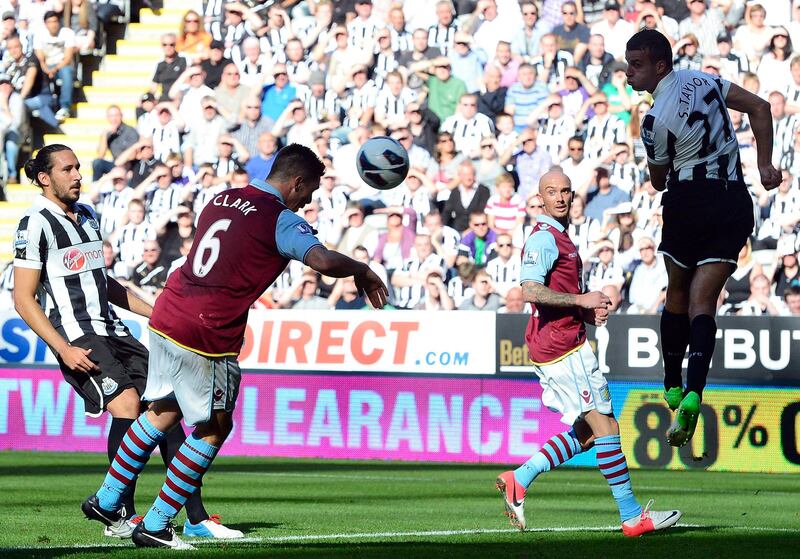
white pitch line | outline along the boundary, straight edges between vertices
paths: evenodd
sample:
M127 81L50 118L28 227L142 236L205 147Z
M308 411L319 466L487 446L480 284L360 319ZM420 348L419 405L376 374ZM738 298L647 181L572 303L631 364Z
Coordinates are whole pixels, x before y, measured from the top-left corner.
M394 532L317 534L258 537L247 537L239 539L223 540L186 538L194 545L232 545L250 543L286 543L334 540L388 538L406 538L439 537L507 533L519 533L517 529L466 529L462 530L447 530ZM94 549L132 547L129 543L119 542L88 544L23 546L4 548L0 548L0 554L19 550L76 549ZM524 532L541 533L610 532L620 532L619 524L609 526L549 527L528 528ZM695 529L712 528L716 531L748 531L794 533L800 533L799 529L738 526L714 526L680 523L675 527Z

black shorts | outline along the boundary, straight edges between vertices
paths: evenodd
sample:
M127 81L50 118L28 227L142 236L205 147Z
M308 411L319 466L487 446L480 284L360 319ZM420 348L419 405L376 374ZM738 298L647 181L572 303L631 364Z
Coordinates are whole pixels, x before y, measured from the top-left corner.
M89 357L101 370L97 373L89 374L67 368L59 356L58 361L65 380L73 387L83 400L87 415L98 416L105 410L107 405L126 388L134 387L140 396L145 390L148 367L148 351L140 342L131 336L115 337L87 334L74 340L71 345L92 351Z
M713 262L728 262L736 266L739 252L754 230L753 201L744 183L709 179L697 181L688 181L669 186L662 199L664 220L662 240L658 250L681 267L690 268Z

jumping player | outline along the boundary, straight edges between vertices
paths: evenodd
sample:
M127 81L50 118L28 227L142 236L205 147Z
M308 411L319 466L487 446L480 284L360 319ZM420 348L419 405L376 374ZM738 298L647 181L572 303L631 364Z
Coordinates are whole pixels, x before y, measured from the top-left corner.
M525 530L524 502L529 486L539 474L557 467L579 453L596 445L598 466L608 483L618 506L624 535L637 536L674 525L682 515L678 510L659 512L649 510L652 499L643 510L634 496L625 457L621 449L619 426L613 414L608 384L599 369L597 360L586 338L584 321L600 325L606 323L610 299L601 292L583 293L581 258L567 231L570 207L574 196L569 178L560 171L550 171L540 179L539 192L544 204L544 210L523 249L521 280L524 299L535 306L526 331L526 342L543 390L542 401L548 408L562 414L562 421L573 428L553 437L543 445L542 449L516 470L504 472L497 477L496 486L503 496L506 512L513 525Z
M652 92L654 104L642 121L641 135L646 150L651 181L658 191L668 190L662 197L664 226L659 252L664 254L669 276L665 307L660 322L661 342L665 373L665 401L677 414L667 433L669 444L681 447L690 440L695 430L716 336L716 303L727 278L736 270L737 256L754 229L753 204L744 181L736 135L728 114L728 107L748 114L757 146L757 161L762 185L767 189L775 188L781 183L781 174L771 163L773 143L772 119L768 102L721 78L691 70L673 71L671 47L668 40L658 31L645 29L635 34L627 43L627 80L634 90ZM687 386L683 388L682 365L688 347Z
M224 191L212 199L201 214L193 247L183 265L169 277L164 291L155 304L150 322L151 351L145 398L153 404L138 418L139 432L129 431L99 491L84 502L82 508L87 517L105 524L115 519L124 489L135 480L158 442L182 418L195 428L168 467L167 478L151 509L131 535L136 546L184 549L193 547L176 536L171 521L198 486L232 428L232 416L241 378L237 357L242 344L250 306L284 270L292 258L330 277L354 276L358 289L365 291L373 307L382 308L388 297L387 288L367 265L325 248L316 238L310 225L294 213L311 201L326 167L310 149L294 143L279 151L266 181L255 180L243 189Z
M20 221L15 238L15 307L22 318L48 345L55 355L65 379L82 399L86 414L96 418L106 410L112 417L107 443L109 461L113 460L126 432L132 427L142 408L140 397L146 383L148 352L115 314L111 304L146 317L150 316L152 308L105 273L99 220L91 207L77 202L81 188L80 164L72 150L61 143L43 147L25 166L26 176L43 190ZM244 536L242 532L225 527L207 513L198 491L187 504L187 522L183 531L199 536L230 539ZM123 538L130 537L135 526L134 487L130 486L123 497L118 520L106 526L104 535ZM159 443L162 457L166 462L175 454L186 438L181 426L174 426Z

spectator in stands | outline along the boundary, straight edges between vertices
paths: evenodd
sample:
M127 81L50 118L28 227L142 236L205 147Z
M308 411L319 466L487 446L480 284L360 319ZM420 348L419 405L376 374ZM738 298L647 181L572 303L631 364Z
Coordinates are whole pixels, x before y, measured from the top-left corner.
M466 92L473 93L477 93L480 89L480 81L486 60L489 53L484 51L476 51L472 49L473 41L473 37L467 33L462 31L457 31L454 37L454 46L450 51L448 57L452 65L453 75L464 83L466 88ZM491 52L492 56L495 52L494 49Z
M104 159L110 150L114 161L139 140L139 135L135 129L124 123L121 109L116 105L110 105L106 111L106 119L109 126L101 132L97 148L97 158L92 162L93 180L96 181L114 167L114 162Z
M249 158L249 154L244 146L229 134L224 134L219 137L217 149L217 160L213 164L216 175L223 181L228 182L231 180L233 172L239 169L244 169L244 165Z
M787 316L796 316L800 317L800 281L795 280L784 290L784 294L783 296L785 304Z
M612 185L610 181L609 170L605 167L597 167L595 170L593 185L589 187L587 195L588 201L585 212L587 216L603 224L605 223L605 212L610 209L630 200L630 196L618 188Z
M375 106L374 119L376 123L386 128L404 125L405 117L405 109L408 104L416 101L416 94L406 86L402 74L397 71L392 71L387 74L384 87L378 93Z
M477 95L471 94L463 94L460 98L455 114L449 117L442 123L441 131L451 133L455 141L455 146L458 151L470 158L478 158L480 154L480 143L482 138L493 137L494 129L491 119L485 115L477 112Z
M26 29L17 29L16 13L12 10L0 11L0 59L1 61L6 50L6 43L9 38L16 36L20 38L23 46L23 51L27 52L28 48L29 38ZM1 6L0 10L5 10Z
M591 32L588 27L582 23L578 21L578 11L576 2L572 1L567 1L562 4L561 9L561 13L563 17L563 24L555 26L552 31L558 40L557 49L569 52L573 55L574 60L579 60L583 55L586 50Z
M758 76L762 83L769 83L771 89L783 91L789 86L791 81L790 62L793 52L793 46L787 30L783 27L775 27L766 51L761 58L758 67Z
M770 282L768 277L763 274L757 274L750 277L750 296L741 304L737 314L743 316L778 316L782 314L781 309L782 301L776 296L770 296Z
M249 176L253 178L264 179L269 174L275 154L277 151L277 143L273 134L269 130L261 133L258 139L257 149L254 155L251 156L247 162L245 167Z
M212 36L204 28L201 21L201 16L194 10L188 10L183 16L180 29L177 35L176 46L176 51L194 60L203 60L208 58Z
M544 103L529 115L529 126L539 128L539 142L549 155L552 162L559 162L567 156L567 141L575 135L575 125L573 117L564 113L562 97L557 93L548 97Z
M391 37L391 49L399 54L410 52L412 49L413 51L411 34L407 27L402 7L396 4L389 9L388 20Z
M500 69L496 65L488 64L484 71L482 92L478 99L478 111L490 118L493 123L495 123L496 116L504 111L506 101L506 97L508 88L501 85L502 74ZM514 81L516 81L517 66L514 76Z
M531 64L525 63L519 66L518 75L518 81L509 87L506 96L505 112L513 116L516 130L520 133L527 125L528 115L542 102L548 97L548 90L546 85L537 79L536 71Z
M446 122L455 112L460 100L466 92L466 85L461 79L453 76L451 72L451 63L446 57L439 57L432 60L424 60L411 65L409 70L417 74L424 82L428 90L427 100L428 108L442 121Z
M566 74L566 68L574 66L574 59L570 52L558 49L558 39L556 35L552 33L548 33L540 39L540 54L532 59L530 63L534 66L537 76L537 80L545 84L550 91L557 89L563 81Z
M60 122L69 117L73 98L75 71L73 64L75 49L75 33L69 28L63 27L59 15L53 11L47 11L44 20L46 29L35 34L33 48L41 70L51 81L60 80L59 109L55 114L55 118Z
M505 296L505 305L496 310L499 314L530 313L531 311L530 305L524 301L522 290L519 286L514 286L509 289Z
M434 252L430 237L426 235L417 235L414 242L414 248L410 257L403 262L402 268L395 270L391 277L391 284L394 289L395 306L404 309L413 309L418 305L422 298L428 274L435 271L444 276L445 272L443 258Z
M674 62L674 68L677 70L686 70L686 69L698 71L702 69L703 54L699 51L699 40L694 34L689 33L676 42L673 49L675 55Z
M217 102L217 108L219 112L226 121L228 128L234 127L240 120L240 111L243 104L251 95L251 91L249 87L242 85L240 79L240 72L237 66L232 63L228 63L224 68L221 81L214 91L214 95Z
M745 24L738 27L733 36L733 46L736 51L745 55L748 59L750 66L755 69L758 65L761 57L769 44L773 33L771 27L765 25L766 11L762 4L751 4L747 6L745 17ZM705 14L705 5L701 10L698 5L697 10ZM680 27L684 35L684 27ZM693 12L692 17L696 17ZM682 20L681 25L685 24Z
M180 55L176 50L176 35L173 33L167 33L161 36L161 44L163 52L163 58L156 66L152 81L150 88L150 92L156 95L160 95L159 100L164 101L169 100L169 93L174 84L187 68L187 59Z
M153 139L149 137L144 137L119 155L115 160L114 165L126 168L130 176L128 183L131 187L137 187L152 173L156 165L161 162L154 156Z
M212 89L216 88L219 84L225 67L232 63L231 58L225 56L225 42L218 40L212 40L210 44L207 57L199 62L199 66L204 72L203 84ZM193 63L198 64L197 58Z
M435 186L425 170L417 167L411 167L405 181L386 195L384 202L390 205L408 208L414 211L416 218L416 233L424 233L423 218L431 212L431 193L435 191Z
M476 210L469 213L469 228L462 237L458 249L458 256L456 260L457 265L467 261L472 262L478 267L485 267L488 261L495 256L496 252L497 233L489 228L489 224L486 213L480 210Z
M426 310L430 311L443 310L454 310L455 306L453 300L447 292L447 289L443 281L443 277L439 271L435 270L429 272L426 278L423 299L413 308L417 310Z
M96 0L96 10L98 19L106 26L116 21L125 15L124 8L124 0ZM149 0L143 0L142 4L146 5Z
M156 230L153 225L145 220L145 205L140 199L132 199L127 205L127 224L116 228L109 238L120 260L127 268L125 277L130 277L133 270L139 266L143 259L144 250L146 241L155 241L157 237Z
M105 267L107 276L120 280L120 279L125 280L128 276L127 267L119 261L118 256L110 242L107 240L102 240L102 247ZM13 265L13 262L8 263Z
M592 34L588 41L586 53L579 60L577 64L577 69L584 73L587 79L592 83L595 88L600 88L607 82L610 75L610 65L614 60L614 56L605 50L605 39L603 35L599 34Z
M134 285L140 288L151 295L156 296L163 288L167 278L167 269L165 265L161 263L161 249L157 240L149 240L144 243L142 262L136 267L131 275L131 279Z
M222 22L212 22L209 31L212 35L213 39L224 43L226 59L241 59L241 45L246 38L255 35L257 30L262 29L263 21L256 11L239 2L227 2L224 6L224 18ZM269 43L273 51L280 50L287 37L288 26L283 35L276 40L272 37ZM270 9L274 18L280 16L282 20L285 13L279 6L275 5ZM277 24L273 21L270 25L270 30L280 30L281 24ZM276 14L272 9L280 10L281 14Z
M374 260L382 264L390 274L396 269L401 268L404 262L411 257L411 253L416 237L416 226L417 216L413 208L398 206L389 206L391 207L375 209L373 213L386 215L386 232L381 234L378 238L377 245L372 256Z
M656 314L666 299L667 273L662 257L655 252L656 246L653 238L643 236L638 239L639 261L633 271L630 285L628 289L629 313L638 314Z
M490 190L485 186L477 183L474 166L470 160L464 160L458 166L457 177L458 181L446 202L443 214L445 224L459 231L465 231L468 227L470 220L470 215L474 212L483 212L490 195Z
M800 266L798 262L798 248L795 247L796 239L796 235L786 235L779 240L776 251L777 264L773 266L773 279L775 294L782 294L793 282L800 281Z
M486 270L491 278L494 287L497 294L504 298L512 288L519 285L521 269L520 265L521 261L519 256L514 254L511 234L499 234L497 238L495 246L496 252L495 256L489 260L486 266Z
M457 275L453 276L447 283L448 294L453 298L454 303L457 307L467 299L471 297L474 293L473 284L477 268L472 262L464 262L456 267Z
M125 224L128 206L135 192L127 185L127 171L122 167L113 167L109 172L98 180L93 182L88 193L90 199L100 217L100 231L103 237L107 238Z
M261 51L259 39L255 37L247 37L242 44L243 59L235 61L241 73L241 80L243 84L254 89L257 93L263 85L265 76L271 75L272 61L268 53L262 53Z
M488 135L480 139L480 155L476 165L476 176L479 183L494 186L497 177L506 172L503 163L507 161L501 161L497 148L497 141L493 135ZM493 187L490 191L494 191Z
M272 73L274 79L273 83L264 87L261 97L262 103L262 114L270 118L275 122L279 118L290 102L297 98L297 90L295 86L290 83L285 64L275 64Z
M424 82L428 77L424 75L420 76L415 70L417 63L426 63L442 56L443 54L438 47L429 44L429 33L424 29L418 28L413 31L412 36L412 50L401 54L398 60L399 65L404 68L408 68L409 73L407 86L415 91L419 91L422 87ZM422 64L420 66L424 68L426 66Z
M501 161L505 165L508 161L508 157L513 154L516 147L516 141L519 136L514 127L512 116L504 112L501 112L496 115L495 120L497 143L497 148L500 155Z
M423 232L429 235L435 252L444 258L447 269L454 268L460 241L460 236L458 232L453 229L442 224L442 215L434 209L424 217L424 225Z
M517 192L524 200L538 189L538 180L551 168L553 163L548 152L537 144L538 129L529 127L522 131L516 142L522 149L515 154L514 165L517 172L519 181Z
M546 22L539 19L539 13L537 5L531 0L524 0L520 5L523 22L523 27L514 33L511 43L512 54L521 57L527 61L539 54L539 50L540 40L543 35L551 31L551 26Z
M565 72L563 88L557 92L561 96L565 115L571 116L577 129L583 129L586 109L585 103L591 96L597 92L597 88L578 68L572 67L567 67ZM606 69L601 76L605 75Z
M466 298L458 307L458 310L472 310L497 311L502 305L501 299L493 290L492 282L490 277L486 270L481 269L476 272L472 285L474 292L471 297Z
M629 22L621 18L619 3L615 0L610 0L606 2L602 19L592 25L590 33L602 35L604 39L605 50L611 54L615 59L623 59L625 52L625 45L635 31L633 25Z
M504 172L495 179L495 193L489 199L486 206L486 215L488 219L489 228L499 234L506 233L513 234L517 228L521 228L525 218L525 200L519 195L514 192L514 183L513 176L508 173Z
M338 279L335 285L332 293L328 300L329 303L335 299L334 309L339 310L360 310L366 307L369 308L365 296L360 294L353 276Z
M582 117L590 108L595 113L588 121L585 128L586 139L585 144L585 156L598 161L602 161L609 155L614 144L626 143L627 137L627 130L623 120L609 112L608 98L605 93L599 92L588 99L584 104L581 115L577 118L582 121Z
M161 161L165 161L170 154L181 152L181 137L185 129L185 121L173 103L169 102L161 102L152 110L156 115L156 119L153 123L153 129L147 132L146 136L152 138L152 147L154 156Z
M440 126L440 118L427 107L422 106L416 102L411 102L406 107L406 117L408 121L408 130L410 131L414 145L424 148L429 154L433 154L436 148L437 136ZM432 163L435 168L435 160ZM435 169L431 175L435 174Z
M597 261L590 271L587 284L589 291L598 291L607 285L613 285L620 291L625 283L625 278L623 270L616 262L616 253L614 243L606 238L596 243L593 249L597 257Z
M141 96L136 110L137 120L135 129L139 135L148 134L154 129L157 121L157 117L153 110L156 105L156 100L154 95L148 91Z
M213 166L209 164L200 165L197 172L190 183L189 186L193 194L193 201L192 205L195 215L199 215L203 208L220 192L227 189L228 185L216 176Z
M456 14L453 4L448 0L441 0L436 3L435 9L437 22L428 28L428 44L439 49L443 55L447 56L454 43L454 37L457 30L457 24L454 18Z
M336 250L349 256L357 246L362 246L366 248L370 254L374 254L378 236L374 228L365 223L365 205L358 201L351 200L348 204L347 209L343 215L342 223L338 224L342 231L341 235L336 246Z
M216 163L219 156L218 147L218 139L224 132L227 124L224 118L219 114L216 101L213 96L205 96L200 100L202 112L202 119L193 122L189 133L185 139L183 152L185 165L190 167L204 163Z
M95 6L90 0L68 0L64 2L63 19L63 26L72 30L75 35L75 46L77 53L85 55L91 55L96 47L96 39L99 27Z
M186 203L178 200L179 203L168 211L161 214L161 219L154 223L158 236L158 240L163 252L164 262L169 263L180 257L180 248L185 239L193 238L195 233L195 215L190 206Z
M305 272L292 291L286 291L289 298L287 306L291 306L292 309L317 310L329 310L331 307L326 299L318 295L319 285L319 278L317 273L312 270Z
M5 150L5 154L8 177L8 182L15 184L18 180L18 158L25 120L24 102L21 95L15 91L11 77L7 74L0 74L0 139L2 139L2 146Z
M749 239L743 248L739 252L736 269L726 282L724 289L725 297L725 307L736 313L751 293L751 278L763 274L763 270L762 266L754 261L751 241Z
M186 125L187 129L191 129L204 115L202 105L204 97L214 97L214 91L204 83L205 73L199 65L190 65L181 75L170 88L169 96L179 107L180 116Z

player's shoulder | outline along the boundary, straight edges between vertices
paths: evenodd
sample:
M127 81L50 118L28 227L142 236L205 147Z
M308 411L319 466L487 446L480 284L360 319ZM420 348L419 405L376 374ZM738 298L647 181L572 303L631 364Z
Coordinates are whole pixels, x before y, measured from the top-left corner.
M538 223L533 230L525 243L525 247L546 247L550 248L557 247L556 236L555 238L556 231L554 227L546 223Z

